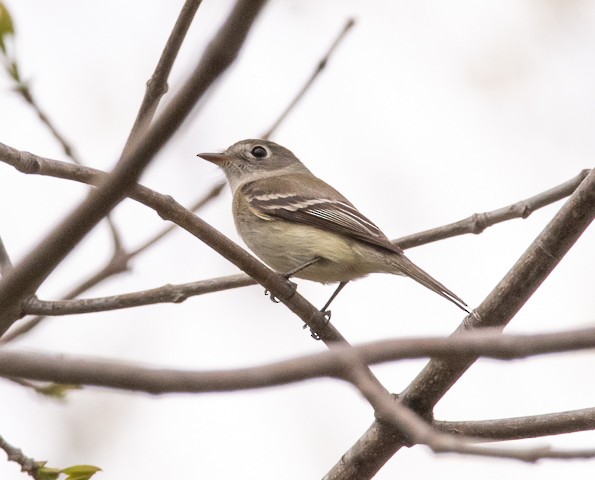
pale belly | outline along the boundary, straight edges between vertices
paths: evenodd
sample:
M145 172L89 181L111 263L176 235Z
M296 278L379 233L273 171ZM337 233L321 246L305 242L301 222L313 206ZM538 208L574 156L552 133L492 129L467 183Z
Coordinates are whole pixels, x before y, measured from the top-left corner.
M380 271L376 262L370 263L369 255L364 254L368 247L356 241L350 241L339 235L323 231L317 228L304 225L297 225L275 220L261 220L257 226L258 233L237 222L236 227L243 240L254 253L264 262L279 273L286 273L318 256L321 260L297 273L295 277L326 283L349 281L366 275L370 273Z

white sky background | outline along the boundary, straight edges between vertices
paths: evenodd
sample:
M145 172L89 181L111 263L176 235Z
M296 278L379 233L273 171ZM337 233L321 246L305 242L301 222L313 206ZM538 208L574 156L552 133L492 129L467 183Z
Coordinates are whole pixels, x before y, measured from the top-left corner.
M215 167L195 157L198 152L219 150L242 138L256 137L267 128L306 79L349 15L358 22L309 93L273 138L294 151L313 171L336 186L393 238L510 204L565 181L591 165L595 146L595 3L584 0L434 1L359 2L272 1L261 15L239 59L196 114L158 156L141 182L188 205L222 177ZM0 382L0 435L32 456L57 467L86 462L103 467L102 480L129 478L305 479L321 477L371 424L372 411L351 386L321 379L287 387L241 393L152 397L90 388L70 395L64 404L44 399L8 382ZM18 30L17 56L38 100L89 165L110 170L123 146L149 78L183 1L103 2L7 0ZM96 315L56 318L15 344L20 348L117 358L151 365L196 369L242 367L325 349L310 338L290 311L269 301L259 286L193 298L180 305L161 305ZM484 360L475 365L436 407L439 419L483 419L552 412L594 406L593 354L581 353L504 363ZM352 343L395 337L450 334L463 318L459 309L409 280L377 274L348 286L333 306L333 322ZM465 236L410 250L408 256L476 307L561 206L561 202L524 219L498 225L478 236ZM67 181L24 175L0 163L0 234L15 262L35 246L40 238L85 196L86 188ZM508 332L538 332L584 327L594 322L593 268L595 232L589 230L508 327ZM445 455L436 457L423 446L399 451L376 478L463 478L592 478L593 462L542 462L537 465ZM178 232L134 262L133 270L90 291L88 296L100 296L236 273L235 267L185 232ZM47 157L64 159L60 149L26 105L11 93L7 79L0 75L0 142ZM77 249L42 288L42 298L54 299L82 280L109 256L107 228L101 226ZM231 2L204 0L172 75L171 90L180 84L229 10ZM158 216L127 200L114 213L126 245L133 248L163 225ZM418 360L376 368L387 388L399 392L426 363ZM235 240L228 191L201 213L201 217ZM583 433L524 442L565 448L593 446L595 434ZM333 288L301 281L299 291L316 305L324 303ZM1 456L0 479L27 478Z

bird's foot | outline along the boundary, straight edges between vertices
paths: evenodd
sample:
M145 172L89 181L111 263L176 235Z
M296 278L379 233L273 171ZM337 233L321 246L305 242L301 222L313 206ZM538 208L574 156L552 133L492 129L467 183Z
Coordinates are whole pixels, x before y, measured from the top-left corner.
M294 295L297 290L297 284L289 280L287 280L289 286L291 290L289 295L284 298L284 299L280 299L272 294L271 293L268 289L265 289L265 293L264 291L265 296L270 295L270 298L273 303L279 303L283 300L286 300L290 298Z

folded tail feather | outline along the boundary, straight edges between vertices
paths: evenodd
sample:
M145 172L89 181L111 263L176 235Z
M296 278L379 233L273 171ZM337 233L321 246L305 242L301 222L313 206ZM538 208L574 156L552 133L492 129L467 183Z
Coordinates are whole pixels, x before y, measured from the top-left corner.
M399 256L398 268L406 275L410 277L422 285L448 300L466 312L471 313L466 303L459 297L423 270L414 264L407 258L404 256Z

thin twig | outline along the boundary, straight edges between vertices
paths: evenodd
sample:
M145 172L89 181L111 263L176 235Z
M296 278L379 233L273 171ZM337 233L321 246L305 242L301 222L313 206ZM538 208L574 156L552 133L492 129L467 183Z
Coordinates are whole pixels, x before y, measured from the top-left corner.
M97 312L128 308L160 303L180 303L191 297L255 284L254 280L244 274L239 274L176 285L165 285L161 287L131 293L95 298L71 300L43 301L34 297L27 300L23 308L23 313L48 316L57 316ZM0 338L0 344L4 342Z
M153 74L146 84L146 91L132 128L122 152L121 157L128 156L134 143L142 138L152 121L160 101L168 90L168 78L180 48L202 0L186 0L180 12Z
M139 246L129 253L129 258L133 258L151 247L172 231L178 227L174 224L165 228L160 232L156 234L151 238L145 241ZM204 195L188 208L191 212L196 212L202 208L208 203L219 195L225 186L225 182L220 182L215 185Z
M107 263L90 277L75 287L63 296L63 300L70 300L76 298L84 292L108 278L128 270L128 254L122 250L115 250L114 253ZM46 318L43 316L35 316L21 324L15 325L0 338L0 345L6 344L27 333L33 329Z
M42 123L50 132L54 138L60 145L65 155L78 165L83 165L84 163L77 153L72 145L60 131L48 114L46 114L35 97L27 82L20 77L19 70L15 60L14 67L15 74L11 76L15 83L14 91L18 93L33 110L36 114ZM121 247L121 238L118 230L112 218L109 214L106 219L112 238L115 250Z
M355 19L348 19L348 20L326 53L320 61L315 69L307 81L279 117L267 131L261 135L261 139L269 139L272 135L310 88L316 79L324 70L331 56L349 31L355 24Z
M72 145L60 132L48 115L43 111L33 95L28 85L24 82L20 82L15 90L20 93L25 100L32 108L36 113L38 117L58 142L62 148L66 156L79 165L84 165L84 163L75 151ZM121 251L122 245L121 236L111 215L107 215L105 218L111 235L114 251Z
M12 263L9 256L5 246L1 237L0 238L0 277L5 276L12 268Z
M56 227L42 242L19 263L11 273L0 281L0 304L8 306L0 314L0 331L2 335L18 316L18 309L22 300L33 293L51 272L92 228L116 205L125 197L128 190L133 187L142 172L165 143L169 140L197 102L213 82L234 60L257 14L264 4L264 0L254 1L239 1L217 36L211 43L193 72L148 132L143 141L136 141L130 153L117 164L109 178Z
M0 448L6 453L8 460L19 464L21 468L21 471L26 473L35 479L37 471L44 462L37 462L32 458L27 456L19 449L9 444L4 438L0 436Z
M72 145L60 131L48 115L43 110L34 96L28 84L18 79L14 79L17 83L14 91L18 93L33 110L41 121L60 145L65 155L77 164L82 165L84 164Z
M394 243L405 249L465 234L480 234L487 228L501 222L519 218L526 219L535 211L571 195L586 177L591 170L584 169L577 176L557 186L526 199L489 212L476 213L466 218L450 224L395 239Z
M513 440L544 436L570 433L595 429L595 408L587 408L577 410L519 417L488 420L464 421L441 421L435 420L433 424L435 428L446 433L469 436L477 438L483 438L489 441Z

